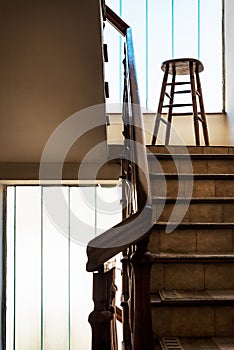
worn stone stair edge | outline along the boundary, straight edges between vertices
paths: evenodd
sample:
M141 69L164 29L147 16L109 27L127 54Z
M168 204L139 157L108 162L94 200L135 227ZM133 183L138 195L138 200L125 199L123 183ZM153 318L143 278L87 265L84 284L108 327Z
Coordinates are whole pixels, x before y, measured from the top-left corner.
M167 304L174 305L192 305L190 306L199 305L210 305L214 306L219 305L234 305L234 290L201 290L203 291L197 290L190 291L182 290L161 290L156 294L151 295L151 302L152 306L155 305L163 305Z
M156 262L173 262L178 263L182 262L191 263L212 262L210 263L217 262L229 262L233 263L234 261L234 252L222 253L224 252L217 252L213 253L211 252L203 253L205 252L199 253L195 252L197 253L192 252L188 253L184 253L164 252L154 252L156 253L152 253L153 261Z
M152 153L149 151L148 150L147 156L149 159L152 158L164 159L168 159L168 158L172 160L175 159L186 159L186 160L191 158L192 159L205 159L203 160L212 159L224 159L222 160L229 159L234 159L234 153L186 153Z
M161 203L159 202L168 203L175 203L177 200L177 202L186 203L210 203L214 202L221 203L234 203L234 197L190 197L167 197L153 196L152 199L153 203Z
M159 338L160 349L163 350L233 350L234 348L234 338L228 337L220 337L214 338L211 337L187 338L169 337ZM177 347L173 348L173 345Z
M234 174L212 174L210 173L208 174L204 173L206 174L200 173L202 174L192 173L187 173L189 174L183 173L162 173L150 172L149 175L151 179L159 178L174 179L205 179L203 180L210 179L223 179L227 180L234 179Z
M189 228L194 229L215 229L213 228L222 229L234 229L234 222L232 223L215 223L213 222L209 223L205 222L199 223L201 222L170 222L156 221L155 223L154 221L153 229L157 229L164 228L169 226L175 227L176 225L176 229L184 229L188 230Z
M234 147L232 146L208 146L180 145L171 145L167 146L163 145L147 145L147 152L150 153L154 153L159 154L157 153L168 154L172 153L179 154L183 154L188 152L190 154L199 154L197 153L206 154L230 154L234 153Z

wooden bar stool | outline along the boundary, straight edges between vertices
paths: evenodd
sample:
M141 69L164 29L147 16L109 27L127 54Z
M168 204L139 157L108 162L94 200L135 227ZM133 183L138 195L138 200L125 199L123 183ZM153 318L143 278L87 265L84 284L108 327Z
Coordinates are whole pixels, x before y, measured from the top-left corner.
M204 70L203 64L199 60L190 58L182 58L180 59L173 59L163 62L161 69L164 71L164 75L158 107L152 141L152 145L155 145L159 129L160 121L164 119L161 118L162 109L164 108L168 109L166 127L165 145L168 145L170 136L172 117L177 116L182 116L193 115L196 145L200 146L199 125L199 121L202 123L205 145L209 147L209 140L206 119L199 73ZM192 103L182 103L178 104L174 103L174 98L175 94L191 94ZM173 113L173 108L187 107L192 106L192 112ZM176 75L189 75L189 81L176 81ZM176 86L189 85L189 89L179 90L175 90ZM169 99L169 104L164 104L164 99L166 95ZM171 82L168 83L168 75L172 75ZM198 97L200 110L198 113L197 98ZM170 87L170 94L166 91L167 87Z

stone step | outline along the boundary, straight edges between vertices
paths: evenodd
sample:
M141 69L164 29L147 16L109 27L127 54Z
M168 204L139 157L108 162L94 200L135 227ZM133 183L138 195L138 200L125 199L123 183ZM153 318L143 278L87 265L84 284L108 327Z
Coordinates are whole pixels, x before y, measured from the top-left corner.
M234 153L234 147L230 146L194 146L176 145L172 146L156 145L147 145L147 153L151 153L156 154L160 153L167 154L183 154L187 153L192 154L230 154Z
M234 290L234 252L226 253L160 253L153 253L154 263L152 267L151 280L151 292L156 293L160 290L213 290L211 289L220 290L220 289L227 290Z
M234 197L197 197L190 200L185 198L167 197L169 198L159 197L153 197L152 199L153 207L153 221L176 222L186 222L209 223L229 223L234 222Z
M153 304L168 305L198 305L196 306L203 305L230 305L234 306L234 290L204 290L200 291L182 290L172 290L168 291L164 290L160 290L157 295L152 296L152 300Z
M156 155L152 154L148 154L149 171L156 173L172 173L207 174L234 174L234 153L220 154L168 154L160 154L162 153Z
M159 339L155 344L154 350L234 350L234 337L199 337L201 338L193 337L189 337L185 338L185 337L180 338L176 337L164 337Z
M187 174L160 174L150 173L152 195L155 196L166 197L164 196L174 197L178 196L185 197L191 197L191 195L194 197L234 197L234 174L197 174L193 175Z
M200 224L196 223L181 223L179 224L175 223L157 222L153 227L153 231L150 238L149 250L154 253L159 251L164 252L168 251L181 253L192 252L221 252L234 251L234 223L226 223L218 224L204 223ZM170 231L174 230L170 233L166 233L168 229Z
M155 340L161 337L156 346L156 350L217 350L234 350L234 209L234 147L150 146L147 149L153 199L153 218L155 222L150 240L149 249L153 252L154 260L151 276L151 292L155 294L152 300L152 315Z
M161 291L156 295L151 297L154 337L170 336L179 337L200 337L217 336L234 337L234 330L233 326L234 322L234 290L229 290L225 291L219 290L214 291L199 291L195 292L187 291Z

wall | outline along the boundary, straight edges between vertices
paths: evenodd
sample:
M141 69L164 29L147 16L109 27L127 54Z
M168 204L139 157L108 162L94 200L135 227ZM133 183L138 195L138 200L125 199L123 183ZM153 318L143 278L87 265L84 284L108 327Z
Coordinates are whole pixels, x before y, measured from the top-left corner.
M0 123L0 162L7 170L7 164L39 162L42 152L49 137L58 125L71 115L84 108L104 102L103 71L101 41L101 28L99 2L91 0L82 1L72 0L61 0L53 1L43 0L38 2L26 0L14 0L10 1L1 1L0 20ZM90 139L93 145L105 140L105 129L103 125L97 130L91 132L91 136L87 135L79 143L72 155L68 157L68 161L79 161L85 153ZM97 117L100 123L105 123L104 107ZM81 122L85 121L85 116Z
M1 323L0 332L0 350L1 350L5 347L3 345L5 341L4 330L5 332L5 309L4 307L6 295L6 278L4 277L6 273L5 268L6 270L6 264L5 260L6 256L6 225L4 221L4 218L6 214L6 209L5 207L6 203L4 199L5 190L3 186L0 185L0 255L1 259L0 264L0 303L1 307L0 318Z
M226 114L206 114L208 129L209 133L210 145L228 145L230 141L228 133L229 126L228 128L229 122ZM195 140L194 131L193 120L192 116L184 117L179 116L173 119L171 133L170 144L176 144L195 145ZM118 144L123 142L123 138L121 134L122 127L120 114L109 114L110 121L110 125L108 128L107 139L110 144ZM154 128L155 114L150 114L143 114L144 119L146 142L147 144L151 144L152 136L152 132ZM165 126L162 122L159 131L158 143L165 143ZM199 123L201 145L204 145L203 133L201 124Z
M233 66L234 58L234 23L233 19L234 15L234 0L225 0L225 34L226 38L225 42L226 58L226 109L228 114L229 120L229 131L231 143L234 144L234 97L233 99L234 91L234 64Z

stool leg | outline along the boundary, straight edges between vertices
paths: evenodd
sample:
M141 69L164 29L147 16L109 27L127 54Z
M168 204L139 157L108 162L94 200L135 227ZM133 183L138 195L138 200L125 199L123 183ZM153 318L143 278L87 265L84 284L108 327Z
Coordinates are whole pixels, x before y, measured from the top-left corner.
M201 85L199 73L198 68L197 66L196 71L197 88L198 94L200 107L201 115L202 122L203 132L205 143L206 146L209 146L209 139L207 126L205 112L203 98Z
M167 126L166 130L165 145L167 145L169 144L170 130L171 132L172 115L173 107L172 107L174 100L175 83L176 75L176 71L174 66L173 68L172 85L171 84L170 99L169 106L170 106L168 111Z
M165 94L167 82L169 69L169 64L167 64L166 67L162 84L161 92L159 101L157 113L156 118L153 135L152 140L152 145L155 145L159 129L159 127L161 115L163 105Z
M194 122L195 137L196 141L196 146L199 146L200 144L199 128L198 119L197 103L196 98L196 91L194 75L193 62L189 62L190 77L191 85L192 102L193 106Z

